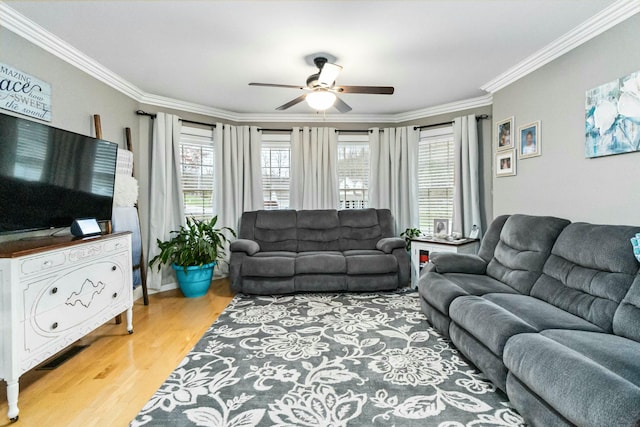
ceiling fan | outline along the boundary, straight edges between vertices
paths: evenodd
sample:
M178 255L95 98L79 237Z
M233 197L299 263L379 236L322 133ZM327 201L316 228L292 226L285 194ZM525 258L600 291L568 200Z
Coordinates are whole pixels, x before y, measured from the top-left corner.
M346 93L363 94L377 94L390 95L394 93L394 87L388 86L336 86L335 81L342 69L339 65L328 62L327 58L320 56L313 59L314 63L318 69L318 72L309 76L306 81L306 86L263 83L249 83L250 86L257 86L287 88L300 89L308 92L276 108L276 110L285 110L306 100L309 105L316 110L323 111L333 106L341 113L345 113L353 110L349 105L339 98L336 94Z

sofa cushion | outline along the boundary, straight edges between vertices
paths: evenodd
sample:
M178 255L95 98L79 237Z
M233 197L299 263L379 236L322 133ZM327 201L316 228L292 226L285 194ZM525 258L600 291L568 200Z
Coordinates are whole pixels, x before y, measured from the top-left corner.
M339 250L339 246L340 230L337 210L303 210L297 212L297 226L298 252L309 251L327 250L330 251Z
M478 253L478 256L482 258L486 263L490 262L494 255L495 249L500 239L500 235L505 223L510 215L503 215L495 218L489 226L482 239Z
M246 257L241 268L241 275L244 277L250 276L255 277L266 277L270 278L281 277L292 277L295 273L295 264L296 258L287 256L276 256L278 255L266 256L264 254L261 256Z
M379 253L379 254L346 256L347 270L347 274L354 275L396 273L398 270L398 263L396 257L390 254Z
M514 294L518 293L514 289L488 276L471 274L457 273L441 274L433 272L428 272L421 277L418 283L418 289L421 296L432 306L445 315L449 315L449 308L451 304L457 297L469 295L483 295L489 293L501 292Z
M629 338L634 340L640 342L640 273L635 278L635 279L628 292L616 311L613 322L613 330L615 334Z
M629 239L640 232L639 227L596 225L583 223L573 223L564 229L558 238L543 269L543 274L537 281L531 291L532 295L599 326L607 332L612 332L613 317L618 306L627 293L638 271L639 264L633 255Z
M344 251L354 249L376 249L377 242L383 237L382 230L379 223L377 210L373 209L364 209L360 210L342 210L338 212L340 223L340 249Z
M298 257L296 252L282 251L270 251L268 252L259 252L255 254L254 253L254 257L260 258L271 257L283 257L294 258Z
M520 215L511 215L506 221L500 233L500 240L496 245L494 255L487 267L487 275L507 284L523 294L528 294L531 288L540 275L543 267L560 232L569 224L568 220L552 217Z
M559 328L603 332L603 330L579 317L575 316L541 300L525 295L495 294L487 294L482 297L474 296L466 296L458 298L451 303L449 314L453 321L480 341L496 355L501 356L508 339L515 335Z
M298 254L295 263L295 270L296 274L310 274L314 273L323 274L346 273L347 271L345 256L338 252L314 253L307 255L303 252Z
M297 251L297 245L296 211L292 210L276 210L272 211L257 211L255 221L254 238L260 246L262 251Z
M583 331L550 330L537 334L521 334L510 339L505 349L504 356L505 365L524 385L543 399L565 418L576 425L591 426L637 425L640 414L640 343L613 335Z

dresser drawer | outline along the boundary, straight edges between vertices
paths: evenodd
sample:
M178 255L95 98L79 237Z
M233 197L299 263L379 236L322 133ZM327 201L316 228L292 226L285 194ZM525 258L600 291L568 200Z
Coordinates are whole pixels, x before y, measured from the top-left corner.
M130 261L127 253L123 252L102 260L92 262L85 265L68 268L60 271L53 275L24 284L23 295L24 318L38 317L53 309L67 313L73 314L73 318L82 321L89 313L100 311L112 299L114 294L120 294L124 292L125 274L130 274ZM42 330L48 330L49 326L42 324ZM64 330L60 325L58 330Z
M66 261L66 256L64 252L52 252L46 255L26 259L21 264L21 272L25 275L31 275L42 272L46 272L64 265Z
M88 240L85 244L72 247L72 248L48 252L46 255L33 256L27 257L21 261L21 266L22 280L39 275L46 274L48 275L57 270L107 256L120 252L126 251L128 247L128 236L118 236L120 237L102 239L94 241Z

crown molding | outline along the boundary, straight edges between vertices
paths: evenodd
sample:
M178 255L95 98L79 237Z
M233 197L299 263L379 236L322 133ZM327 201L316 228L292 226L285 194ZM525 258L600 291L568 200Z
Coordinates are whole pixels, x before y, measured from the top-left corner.
M493 93L521 78L632 16L640 11L640 0L618 0L609 7L605 9L544 48L481 87L488 95L412 111L392 114L353 114L243 113L234 112L209 106L147 93L101 64L13 9L0 0L0 25L129 97L141 103L176 110L206 115L216 118L237 122L288 122L385 123L400 123L485 106L491 105Z
M603 10L535 53L498 76L481 87L485 92L494 93L525 76L540 68L568 52L601 34L634 15L640 12L640 0L618 0Z
M0 25L82 71L140 103L159 107L204 115L235 122L306 122L365 123L398 123L492 104L492 100L490 95L407 112L392 114L329 114L307 113L240 113L145 92L87 55L18 12L0 0Z
M111 87L134 99L140 98L143 93L140 89L93 59L13 9L4 2L0 2L0 25L57 57L65 61Z

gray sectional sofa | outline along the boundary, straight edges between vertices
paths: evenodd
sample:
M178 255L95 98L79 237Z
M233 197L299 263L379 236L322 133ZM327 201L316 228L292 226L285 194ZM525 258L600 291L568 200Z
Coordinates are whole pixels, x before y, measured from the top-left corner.
M634 257L629 239L640 231L640 227L614 226L573 223L559 218L513 215L499 217L492 224L482 242L478 255L432 254L430 262L422 271L419 284L422 308L431 323L444 334L497 386L506 392L513 405L532 426L640 426L640 265Z
M386 209L364 209L360 210L300 210L256 211L243 213L238 238L231 243L230 274L231 286L234 291L252 294L281 294L298 292L333 291L367 291L390 290L407 285L410 280L410 263L404 240L395 236L393 219L390 211Z

